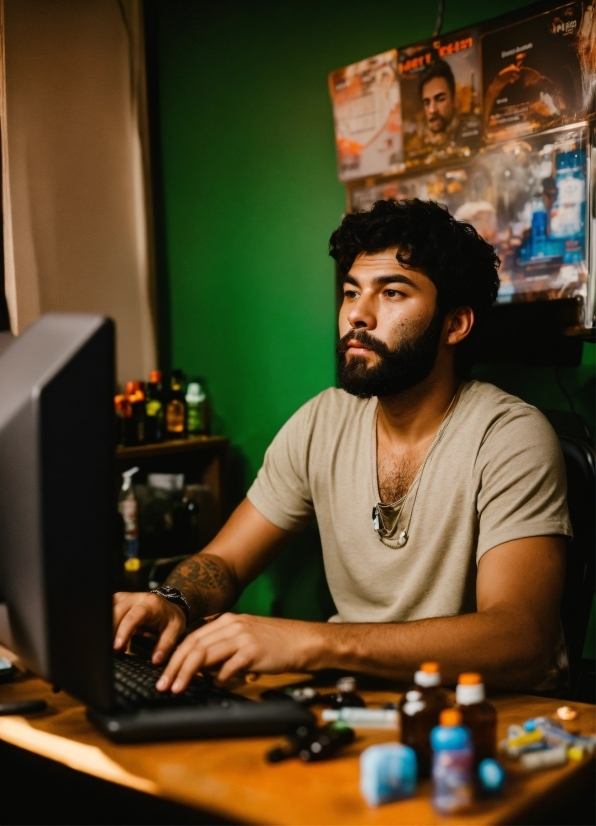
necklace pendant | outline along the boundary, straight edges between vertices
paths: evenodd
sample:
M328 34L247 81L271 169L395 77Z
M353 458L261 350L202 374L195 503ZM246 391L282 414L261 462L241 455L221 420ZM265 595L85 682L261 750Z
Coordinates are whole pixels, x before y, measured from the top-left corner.
M379 533L381 528L379 514L376 505L372 510L372 518L374 530Z
M397 543L400 548L405 546L407 542L409 537L407 532L405 529L399 536Z

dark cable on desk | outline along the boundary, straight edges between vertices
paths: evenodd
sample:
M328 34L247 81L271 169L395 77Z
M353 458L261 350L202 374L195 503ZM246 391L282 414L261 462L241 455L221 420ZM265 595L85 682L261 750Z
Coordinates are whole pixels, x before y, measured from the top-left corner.
M437 18L434 31L433 32L433 37L437 37L440 33L442 29L443 25L444 14L445 6L445 0L439 0Z
M565 397L569 406L571 412L577 419L581 425L589 445L594 446L594 439L586 423L581 415L576 410L571 396L564 385L561 378L559 365L555 365L555 374L557 383L561 391Z

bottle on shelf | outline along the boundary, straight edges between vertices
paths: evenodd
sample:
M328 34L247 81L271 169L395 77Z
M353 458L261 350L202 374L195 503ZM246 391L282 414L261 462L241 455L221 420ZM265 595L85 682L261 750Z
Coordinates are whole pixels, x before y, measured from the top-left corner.
M464 811L471 806L473 789L472 780L472 760L473 752L470 732L462 723L462 717L459 709L449 708L441 712L438 726L434 727L431 733L431 741L433 753L433 764L432 768L433 788L432 798L434 807L442 814L452 814Z
M356 693L356 681L354 677L350 676L344 676L336 682L337 694L333 696L331 707L334 709L348 708L362 708L366 706L364 699L360 695Z
M133 475L139 471L139 467L134 467L122 473L123 480L118 499L118 509L122 517L124 524L124 549L125 565L128 560L139 558L139 518L138 503L134 491L132 480Z
M459 677L456 689L456 708L461 712L463 724L471 731L474 753L474 759L476 767L486 758L495 758L497 745L497 715L496 710L486 699L485 687L480 674L476 673L463 673Z
M164 409L163 398L162 375L161 371L154 370L150 372L149 379L146 390L145 409L145 439L146 443L156 443L162 441L164 436Z
M187 406L187 432L189 436L201 435L208 432L208 406L207 397L203 387L198 380L194 380L188 383L185 399Z
M414 750L417 756L419 776L426 777L430 775L432 760L430 737L431 731L438 724L440 713L450 705L448 694L441 686L441 677L438 662L424 662L414 676L414 686L405 693L399 704L399 713L401 728L401 742Z
M184 390L184 373L180 370L173 370L170 379L170 389L169 396L166 408L166 438L171 439L181 439L186 437L186 402Z
M131 417L126 420L125 443L128 446L135 446L145 444L145 399L144 382L138 381L130 381L126 383L126 389L125 394L131 407Z

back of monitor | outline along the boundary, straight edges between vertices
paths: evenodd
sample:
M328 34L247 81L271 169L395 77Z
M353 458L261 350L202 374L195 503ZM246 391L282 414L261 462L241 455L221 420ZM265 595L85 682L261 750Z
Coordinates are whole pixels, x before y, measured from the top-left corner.
M48 313L0 352L0 591L7 607L10 629L0 641L11 646L30 669L94 707L107 710L111 703L111 621L112 557L114 529L113 418L111 401L114 387L114 332L112 322L99 316Z

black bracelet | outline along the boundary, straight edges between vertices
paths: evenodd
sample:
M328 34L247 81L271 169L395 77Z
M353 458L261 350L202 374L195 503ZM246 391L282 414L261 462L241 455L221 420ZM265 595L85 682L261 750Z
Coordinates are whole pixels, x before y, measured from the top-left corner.
M152 590L148 593L158 594L169 602L176 605L182 609L185 615L186 621L188 624L191 609L187 600L180 590L169 586L162 586Z

